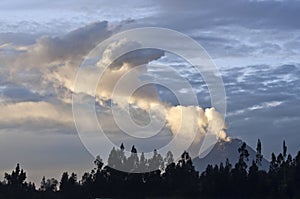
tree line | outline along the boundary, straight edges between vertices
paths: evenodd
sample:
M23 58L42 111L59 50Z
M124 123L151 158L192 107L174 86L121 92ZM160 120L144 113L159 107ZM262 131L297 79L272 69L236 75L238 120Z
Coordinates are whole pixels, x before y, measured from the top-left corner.
M284 141L282 152L276 155L272 152L272 157L268 171L262 170L261 165L263 157L261 150L261 143L258 139L256 151L256 158L249 164L249 154L244 143L238 148L239 158L237 162L233 165L228 160L218 165L208 165L205 171L200 174L193 165L192 159L185 150L177 162L174 161L172 152L168 152L164 158L154 149L152 158L146 159L143 152L139 158L137 154L137 149L133 146L129 158L125 154L125 148L123 144L117 149L113 148L109 155L108 162L106 166L99 156L94 160L95 168L85 174L79 179L75 173L64 172L61 177L60 181L53 178L49 179L42 178L39 188L33 183L26 181L26 172L21 169L19 163L11 173L5 173L3 182L0 182L0 198L7 199L23 198L38 199L69 199L84 198L88 199L97 198L166 198L170 197L185 198L284 198L300 198L300 150L294 158L289 154L287 154L287 147ZM129 172L124 172L117 170L121 167ZM149 172L139 173L141 171L147 171Z

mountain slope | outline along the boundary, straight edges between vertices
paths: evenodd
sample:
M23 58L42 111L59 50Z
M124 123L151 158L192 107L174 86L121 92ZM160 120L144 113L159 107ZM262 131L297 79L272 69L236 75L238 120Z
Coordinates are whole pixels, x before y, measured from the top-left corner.
M238 139L232 139L231 141L227 142L222 140L218 141L214 147L212 149L205 157L201 158L198 157L193 159L193 162L196 169L197 170L201 172L204 171L209 164L213 165L217 164L218 166L222 161L225 165L226 158L228 158L233 167L237 161L239 157L238 148L242 145L243 141ZM249 153L249 157L248 166L252 165L252 160L255 160L256 152L256 151L249 146L247 145L246 149L247 149ZM263 157L261 169L268 170L269 166L269 162L265 159Z

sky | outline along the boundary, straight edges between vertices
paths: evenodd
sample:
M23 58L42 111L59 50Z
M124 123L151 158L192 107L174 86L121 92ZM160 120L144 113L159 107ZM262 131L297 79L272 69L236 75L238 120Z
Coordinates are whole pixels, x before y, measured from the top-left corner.
M286 140L289 152L294 155L299 150L300 104L300 20L300 0L287 0L275 1L271 0L193 1L166 0L160 1L116 1L73 0L61 1L31 0L27 1L15 0L2 0L0 7L0 173L12 169L18 161L28 173L29 180L39 182L42 176L59 178L62 172L66 170L81 173L93 168L93 157L84 146L77 133L72 114L72 96L76 73L83 58L99 42L121 31L139 27L160 27L172 29L186 34L194 39L208 52L221 74L226 91L227 111L225 120L227 128L226 132L229 137L242 139L254 148L259 137L262 141L264 157L269 158L271 152L280 152L282 140ZM146 64L150 61L161 64L168 64L189 81L196 93L201 107L207 108L211 107L209 94L205 83L188 63L174 55L157 51L149 51L145 53L137 53L131 56L138 60L127 60L129 68L136 63ZM177 105L172 93L162 89L159 93L162 100ZM136 45L126 41L111 46L107 51L107 60L110 60L114 50L127 45ZM108 86L104 88L106 94L98 93L100 110L108 108L102 102L108 99L106 95L112 89ZM118 131L109 124L109 116L100 114L99 118L106 124L107 131ZM114 78L118 81L118 74L111 75L108 73L104 83L110 85ZM135 102L145 98L143 90ZM120 67L125 62L121 60L115 67ZM166 118L170 125L172 121L167 113Z

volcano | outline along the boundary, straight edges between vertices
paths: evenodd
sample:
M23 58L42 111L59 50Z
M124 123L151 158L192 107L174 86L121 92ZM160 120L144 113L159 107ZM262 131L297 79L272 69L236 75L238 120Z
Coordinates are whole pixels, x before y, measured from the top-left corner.
M226 141L220 140L216 143L212 149L205 157L201 158L197 157L193 159L193 162L196 170L203 172L209 164L210 165L219 165L222 161L224 165L225 163L227 158L234 168L235 163L238 161L239 157L238 148L242 145L243 141L239 139L231 139L230 141ZM252 160L256 160L256 152L254 149L247 145L246 149L248 150L249 154L248 160L247 165L248 163L248 169L251 164L252 164ZM268 170L269 166L269 162L265 159L263 157L262 161L262 165L258 168L265 170Z

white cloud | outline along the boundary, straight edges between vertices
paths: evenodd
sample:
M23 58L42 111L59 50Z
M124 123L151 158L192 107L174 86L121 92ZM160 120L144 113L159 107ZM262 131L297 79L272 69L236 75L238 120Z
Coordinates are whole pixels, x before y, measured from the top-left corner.
M233 112L229 112L227 115L227 116L231 116L243 114L248 111L253 111L257 110L273 108L281 105L285 102L281 101L271 101L269 102L264 102L260 104L254 105L244 109L237 110Z

